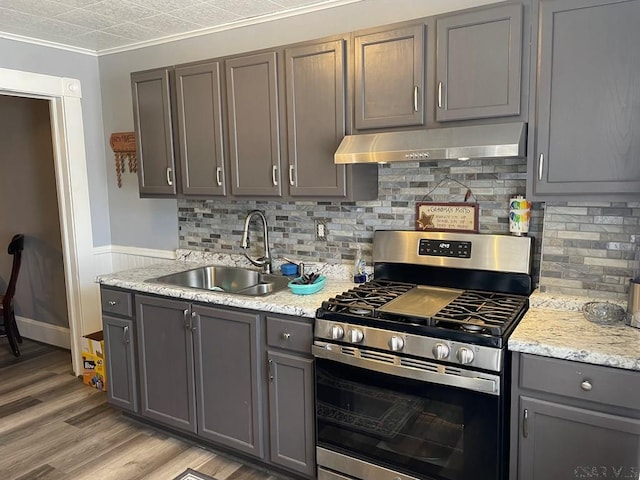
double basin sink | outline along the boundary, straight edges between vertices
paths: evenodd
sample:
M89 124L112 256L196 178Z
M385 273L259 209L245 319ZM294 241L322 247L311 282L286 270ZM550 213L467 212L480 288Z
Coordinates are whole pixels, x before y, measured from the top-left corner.
M250 296L260 296L279 291L286 288L290 279L280 275L262 273L251 269L235 267L217 266L205 266L156 278L151 281L176 286Z

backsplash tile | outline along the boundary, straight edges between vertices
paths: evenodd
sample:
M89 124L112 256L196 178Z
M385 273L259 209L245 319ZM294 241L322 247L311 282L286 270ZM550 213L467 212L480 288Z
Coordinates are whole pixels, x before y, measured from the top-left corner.
M480 233L508 234L508 202L510 197L526 192L526 161L514 159L501 160L445 161L399 163L379 166L379 194L377 200L366 202L305 202L205 200L178 200L180 248L210 252L241 253L240 244L244 219L248 211L255 209L263 211L268 221L272 254L276 257L284 256L307 262L352 263L358 246L370 266L371 262L371 244L373 231L377 229L414 229L415 205L441 181L450 178L439 185L429 196L432 201L462 201L467 190L456 181L470 187L480 206ZM617 300L626 300L628 281L631 276L634 242L640 242L640 202L566 202L562 203L533 203L530 235L536 238L535 275L543 292ZM252 256L260 254L261 230L255 223L252 227ZM323 221L328 227L327 241L316 241L315 220Z
M540 290L545 292L625 301L628 290L628 282L633 273L634 245L640 241L640 202L587 202L547 203L545 210L543 242L540 281Z
M180 248L215 252L242 253L240 242L244 219L248 211L255 209L263 211L268 221L271 248L274 256L286 256L307 262L352 263L358 245L367 263L371 265L371 246L373 231L377 229L414 229L415 205L437 186L429 195L432 201L462 202L467 189L458 182L469 187L480 205L479 225L481 233L508 233L508 202L512 196L526 194L526 161L521 159L492 160L404 162L379 166L379 192L377 200L365 202L286 202L278 201L178 200ZM542 230L542 204L533 204L530 233L539 240ZM258 255L261 244L261 228L253 223L251 255ZM317 241L315 237L315 220L325 221L328 232L327 241Z

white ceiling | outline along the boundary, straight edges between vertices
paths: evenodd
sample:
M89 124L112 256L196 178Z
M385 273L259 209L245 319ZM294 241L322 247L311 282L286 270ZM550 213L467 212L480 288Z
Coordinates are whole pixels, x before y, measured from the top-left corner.
M0 0L0 36L30 41L50 42L68 47L97 52L153 42L196 32L204 32L287 16L362 0Z

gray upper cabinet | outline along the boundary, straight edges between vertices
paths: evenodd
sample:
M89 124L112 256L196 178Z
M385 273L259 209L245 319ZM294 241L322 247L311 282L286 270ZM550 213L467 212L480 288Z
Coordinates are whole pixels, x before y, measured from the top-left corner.
M163 68L158 70L135 73L131 75L134 122L136 132L138 173L140 196L171 196L176 194L174 145L173 136L170 79L172 72L169 68Z
M356 130L417 125L423 125L425 121L424 109L425 47L425 25L419 24L412 26L363 35L355 35L354 40L354 78L355 82L354 103L354 121Z
M540 36L533 44L532 62L537 61L537 78L532 77L532 85L537 81L535 103L530 105L530 112L536 112L535 125L531 125L529 138L535 148L529 158L529 196L534 199L590 199L615 198L619 199L638 198L640 190L640 108L638 99L640 90L640 0L619 1L615 0L540 0L537 14L539 25L532 30Z
M514 354L511 429L511 461L509 478L515 480L540 480L574 478L592 478L597 471L597 478L632 478L637 475L640 446L640 407L637 401L637 393L640 389L640 372L619 369L525 354Z
M224 309L194 305L192 311L194 318L196 360L198 419L198 435L259 458L264 458L264 435L260 401L262 394L261 383L262 379L261 360L259 356L259 314L240 312Z
M276 51L252 55L225 60L231 187L231 193L235 196L277 197L282 195L280 134L277 71L277 56Z
M346 112L345 73L345 61L344 40L339 40L331 42L285 49L288 150L289 167L288 171L289 193L292 197L324 196L343 197L347 195L345 165L334 165L333 156L345 133Z
M437 48L436 67L436 121L461 120L516 115L520 115L521 95L522 46L523 6L518 4L512 4L438 18L436 25Z
M199 65L179 67L175 69L177 116L178 123L181 183L183 195L214 196L225 196L225 178L224 161L220 71L219 61Z
M178 429L196 433L196 415L192 337L192 331L190 327L190 306L187 302L153 297L144 295L136 295L137 329L139 364L141 388L141 415Z

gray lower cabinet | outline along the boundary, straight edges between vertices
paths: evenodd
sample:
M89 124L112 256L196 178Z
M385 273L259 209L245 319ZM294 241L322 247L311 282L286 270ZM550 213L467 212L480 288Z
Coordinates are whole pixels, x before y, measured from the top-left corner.
M640 470L640 406L637 401L637 393L640 389L640 372L636 372L517 353L514 357L512 404L511 467L510 479L529 480L540 480L574 478L635 478Z
M131 412L137 413L139 409L138 381L137 376L134 319L132 293L123 290L101 287L101 300L107 386L107 397L110 404Z
M315 455L315 404L314 361L311 355L312 335L312 319L272 315L266 315L268 380L268 412L270 440L270 461L274 464L308 477L314 477L316 468Z
M354 36L354 78L355 84L354 111L354 122L356 130L417 125L423 125L425 121L424 109L425 61L425 26L422 23L401 28Z
M522 44L523 6L518 3L483 9L478 9L464 13L446 16L438 19L436 23L437 50L436 65L436 121L444 121L519 115L521 103Z
M533 146L528 165L530 197L541 200L600 199L637 199L640 194L640 120L637 96L640 89L640 56L637 49L640 44L640 0L538 0L537 7L538 25L533 27L532 65L537 64L537 73L532 77L532 87L537 82L535 100L528 110L536 114L535 125L530 124L529 139Z
M273 463L306 475L313 476L315 469L315 439L313 435L314 427L314 386L313 359L269 350L267 353L269 365L269 399L270 459Z
M135 366L135 344L133 320L116 318L105 314L103 318L103 335L105 344L106 362L107 394L109 403L126 410L134 412L138 412L137 378Z
M196 380L198 435L247 454L264 459L264 434L260 400L262 395L262 375L259 343L260 339L259 328L261 315L218 308L193 305L191 312L194 318L194 337Z
M180 177L183 195L212 196L222 196L226 195L222 116L222 97L219 62L215 62L175 68L176 86L176 108L179 139L180 169Z
M190 309L190 304L186 302L136 294L135 301L141 392L141 415L169 426L196 434L195 378Z
M170 81L173 72L172 68L162 68L156 70L132 73L131 78L134 124L136 133L137 153L137 165L140 196L174 196L177 191L175 177L175 162L173 136L172 107Z
M267 52L225 60L227 111L231 181L231 193L236 196L278 197L282 195L281 168L280 125L277 73L277 52Z

